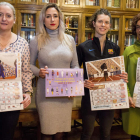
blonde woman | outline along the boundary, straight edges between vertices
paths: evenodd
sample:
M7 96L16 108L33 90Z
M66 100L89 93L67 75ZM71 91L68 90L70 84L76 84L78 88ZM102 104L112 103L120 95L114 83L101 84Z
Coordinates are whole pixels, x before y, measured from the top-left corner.
M42 134L41 139L44 140L62 140L63 136L63 132L66 132L71 131L71 122L72 104L73 100L67 97L51 98L46 98L45 95L45 79L46 69L49 68L74 68L78 67L78 63L76 51L76 48L74 40L71 36L65 34L64 31L65 29L63 21L62 14L60 10L57 6L56 4L46 4L41 11L39 19L39 35L34 38L31 42L30 44L31 62L31 69L35 75L39 77L37 86L36 103L39 115L41 127L41 132ZM37 58L38 58L40 69L35 66L35 63Z

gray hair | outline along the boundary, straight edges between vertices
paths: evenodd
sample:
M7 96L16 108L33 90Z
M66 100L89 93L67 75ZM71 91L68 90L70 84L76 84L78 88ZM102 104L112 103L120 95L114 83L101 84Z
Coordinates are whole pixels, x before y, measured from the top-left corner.
M12 10L13 11L14 19L16 18L16 14L14 6L7 2L0 2L0 6L5 5L5 6L9 6Z

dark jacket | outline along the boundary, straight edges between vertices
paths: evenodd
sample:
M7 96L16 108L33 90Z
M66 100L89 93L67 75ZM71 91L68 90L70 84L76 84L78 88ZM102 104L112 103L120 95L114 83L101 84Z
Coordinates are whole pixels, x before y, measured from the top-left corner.
M119 56L120 52L120 50L119 46L112 42L106 38L106 42L105 45L103 52L103 54L101 54L101 49L99 39L97 37L93 37L95 38L86 41L80 44L77 48L77 52L79 64L81 66L83 63L84 73L84 79L88 79L87 74L86 68L85 66L85 62L97 60L113 57ZM89 96L89 91L86 87L85 90L85 94L86 92L85 96Z

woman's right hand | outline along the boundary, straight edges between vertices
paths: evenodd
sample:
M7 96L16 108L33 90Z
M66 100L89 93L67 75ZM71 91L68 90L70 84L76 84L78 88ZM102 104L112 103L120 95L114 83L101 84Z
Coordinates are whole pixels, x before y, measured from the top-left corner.
M89 80L85 79L84 83L84 87L90 89L91 90L94 86L93 82L92 82Z
M132 97L129 97L129 106L135 108L135 105L133 101Z
M48 67L46 65L45 68L40 68L39 75L40 76L38 77L45 78L45 75L48 74L48 70L47 72Z

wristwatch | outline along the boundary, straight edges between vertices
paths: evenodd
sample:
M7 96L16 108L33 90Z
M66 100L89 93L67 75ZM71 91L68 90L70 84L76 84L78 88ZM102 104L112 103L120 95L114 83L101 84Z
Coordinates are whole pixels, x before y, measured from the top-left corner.
M33 93L28 91L24 93L31 95L30 96L31 98L33 95Z

